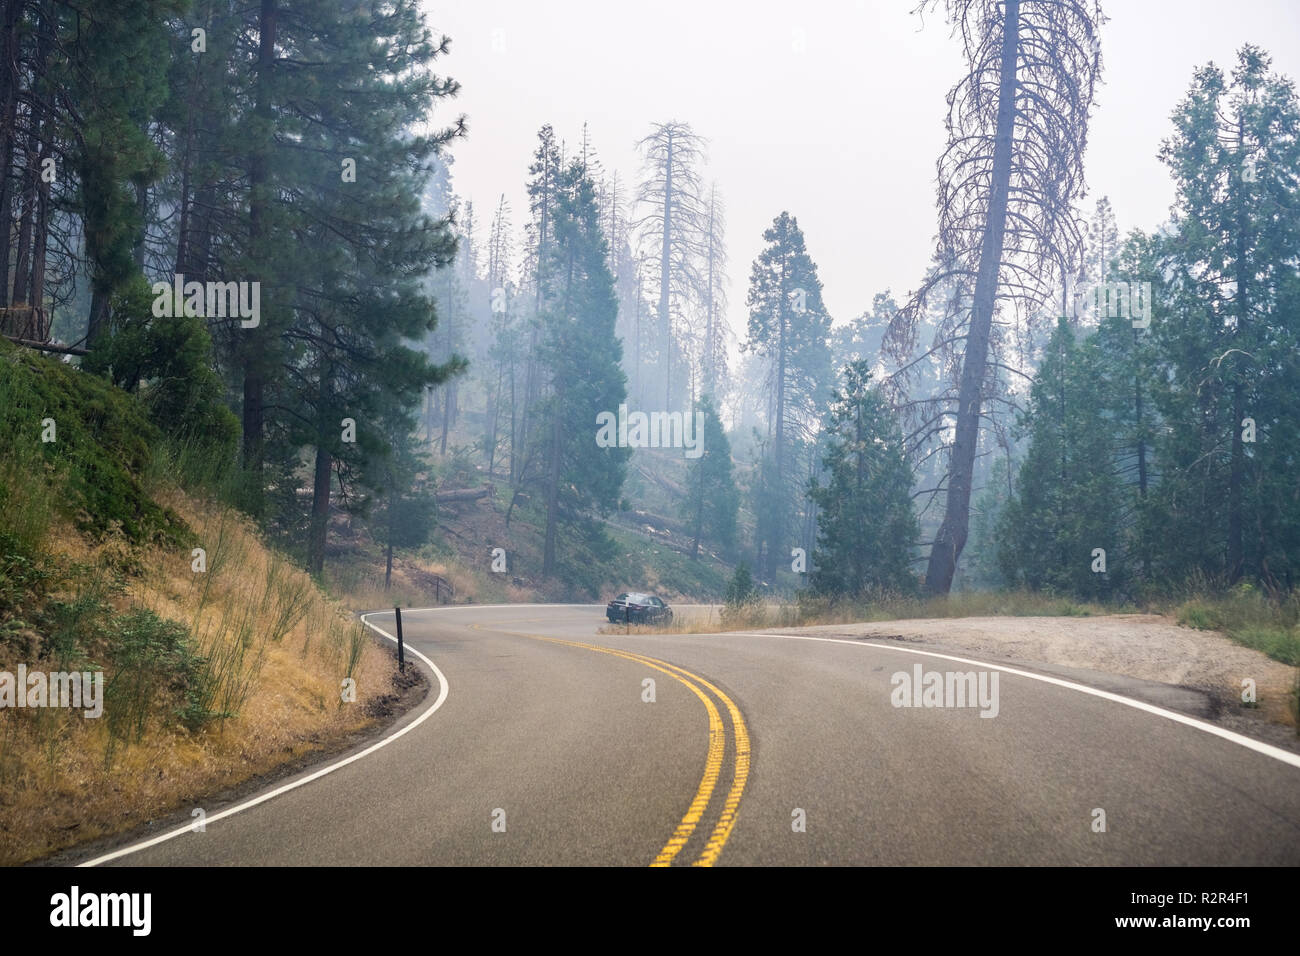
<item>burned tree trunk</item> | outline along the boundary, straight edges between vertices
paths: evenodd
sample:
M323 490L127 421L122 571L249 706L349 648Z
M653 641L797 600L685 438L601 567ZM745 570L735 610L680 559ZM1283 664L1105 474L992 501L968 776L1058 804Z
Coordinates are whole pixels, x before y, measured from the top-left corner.
M1095 29L1103 19L1098 5L1088 0L947 0L949 18L962 41L971 69L949 95L948 143L939 161L939 238L935 269L891 321L884 349L900 366L884 383L893 402L909 419L908 449L919 461L947 450L947 473L930 494L945 493L945 510L929 556L925 589L933 595L949 592L967 536L970 505L982 423L1016 407L1014 396L998 378L1008 367L1005 342L1015 334L1025 334L1062 289L1082 240L1073 204L1085 189L1082 168L1088 117L1101 63ZM934 342L927 353L913 356L927 301L941 294L946 298ZM916 396L910 391L930 355L952 372L939 394Z
M1001 51L1000 78L989 205L973 299L973 305L961 374L955 440L950 461L948 489L943 521L931 549L925 583L930 594L946 594L950 589L958 559L967 539L970 500L980 421L982 392L1002 254L1010 179L1017 85L1017 62L1019 23L1019 0L1006 0Z

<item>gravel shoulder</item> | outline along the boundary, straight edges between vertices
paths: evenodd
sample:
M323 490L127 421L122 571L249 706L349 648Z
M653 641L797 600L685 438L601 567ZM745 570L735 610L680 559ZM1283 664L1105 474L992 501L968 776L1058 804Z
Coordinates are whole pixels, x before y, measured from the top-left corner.
M785 629L781 632L864 640L905 641L938 651L1024 666L1138 698L1199 717L1288 749L1300 751L1289 702L1297 670L1234 642L1220 633L1185 628L1158 614L1087 617L996 617L904 620ZM1258 707L1242 706L1243 680L1255 680Z

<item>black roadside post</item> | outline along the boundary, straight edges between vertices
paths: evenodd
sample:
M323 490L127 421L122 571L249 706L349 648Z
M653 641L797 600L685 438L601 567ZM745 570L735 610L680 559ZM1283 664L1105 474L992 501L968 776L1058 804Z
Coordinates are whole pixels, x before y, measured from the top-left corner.
M399 671L404 674L404 648L402 624L401 612L400 607L395 607L398 652Z
M625 633L630 633L630 608L625 605Z

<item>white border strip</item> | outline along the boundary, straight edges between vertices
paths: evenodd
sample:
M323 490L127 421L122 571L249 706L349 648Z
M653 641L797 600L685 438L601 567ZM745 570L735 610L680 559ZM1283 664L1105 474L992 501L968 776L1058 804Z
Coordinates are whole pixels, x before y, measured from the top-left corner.
M721 632L709 636L734 636L816 641L874 648L974 665L1058 686L1117 703L1203 731L1300 769L1300 755L1182 714L1127 697L1073 682L1012 667L930 651L860 640L751 631L747 632ZM449 684L445 676L431 659L413 647L408 647L411 653L428 665L439 681L441 691L434 703L409 724L358 753L326 766L306 776L206 818L205 823L214 823L305 785L371 754L401 737L421 724L442 706L449 694ZM81 863L77 867L93 867L140 851L192 832L193 824L186 824L174 830ZM560 607L600 607L587 604L488 605L469 604L461 605L407 609L407 614L434 611ZM361 614L363 624L390 641L396 642L397 638L365 619L389 611Z
M353 755L319 769L306 776L285 784L275 789L206 818L205 824L214 823L258 805L314 781L365 757L395 741L420 725L442 706L449 693L449 682L431 659L408 644L405 649L428 665L439 681L440 691L436 700L413 721L394 733ZM146 849L194 831L192 823L178 828L145 841L130 845L81 863L77 867L93 867ZM396 638L367 620L369 616L390 613L385 611L360 615L362 624L396 644ZM412 609L413 610L441 610L437 608Z
M717 636L735 635L749 637L767 637L794 640L807 640L883 649L974 665L1062 687L1114 702L1188 726L1222 738L1300 769L1300 755L1177 712L1124 696L1066 680L1002 665L899 646L847 639L765 632L720 632Z

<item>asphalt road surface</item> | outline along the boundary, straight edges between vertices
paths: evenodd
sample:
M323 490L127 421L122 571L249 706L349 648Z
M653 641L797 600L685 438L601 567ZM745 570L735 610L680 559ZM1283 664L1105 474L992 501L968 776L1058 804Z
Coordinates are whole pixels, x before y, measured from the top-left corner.
M209 808L205 830L123 841L110 859L102 848L80 860L105 865L476 865L1159 864L1243 865L1300 863L1300 760L1274 749L1216 735L1191 722L997 665L966 663L917 649L767 635L602 635L603 607L567 606L450 607L403 613L406 643L432 661L430 695L384 736L397 738L337 758L234 804ZM895 706L918 671L982 673L989 694L997 673L996 717L972 695L960 706ZM371 624L393 633L392 613L368 616ZM947 683L932 690L931 704L948 693Z

